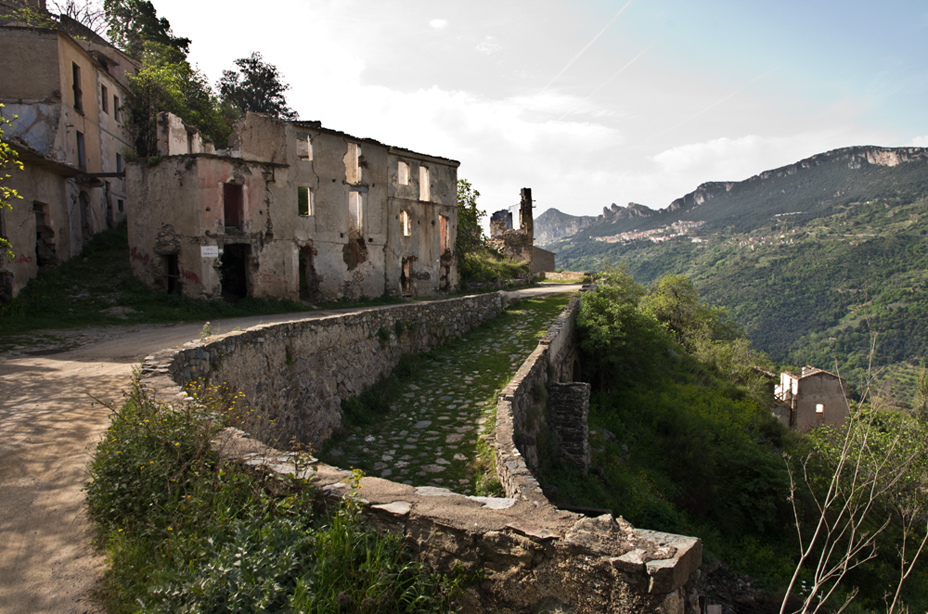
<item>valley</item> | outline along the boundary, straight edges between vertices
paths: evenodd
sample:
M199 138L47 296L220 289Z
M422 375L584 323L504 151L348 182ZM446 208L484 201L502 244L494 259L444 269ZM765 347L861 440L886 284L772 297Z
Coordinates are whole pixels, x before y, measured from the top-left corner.
M874 342L873 362L888 394L907 402L916 399L915 378L928 358L928 334L920 324L928 314L928 172L925 150L906 149L895 158L883 149L853 148L831 152L738 183L708 184L648 216L603 215L580 232L546 244L556 254L559 269L596 271L606 262L625 263L638 282L648 284L666 274L682 274L691 278L707 302L727 308L755 345L776 362L792 366L810 364L837 369L859 382L867 374Z

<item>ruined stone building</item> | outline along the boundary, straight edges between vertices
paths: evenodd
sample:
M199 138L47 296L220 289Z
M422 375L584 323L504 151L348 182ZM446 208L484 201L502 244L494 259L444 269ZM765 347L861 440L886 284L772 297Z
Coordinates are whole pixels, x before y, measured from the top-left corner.
M555 271L555 253L534 246L533 202L530 188L522 188L519 217L519 228L514 230L512 213L508 210L497 211L491 215L489 245L506 257L519 261L529 263L530 272L535 276L545 272Z
M133 162L127 168L129 240L133 273L155 290L207 299L252 297L321 301L397 295L427 296L458 287L458 272L453 254L457 225L456 187L458 162L394 147L322 127L318 122L286 121L248 112L235 126L228 150L212 151L176 118L164 113L159 118L159 160Z
M775 410L776 417L785 425L804 433L823 425L837 426L843 424L850 413L845 395L845 387L844 380L836 375L811 366L805 366L799 375L787 372L781 373L780 382L774 389L775 398L785 404Z
M94 234L124 219L127 199L122 173L126 155L131 149L121 109L127 93L127 76L139 68L137 63L88 30L75 38L61 29L35 28L8 20L0 29L0 101L3 115L13 123L5 128L4 138L16 150L25 170L12 170L6 185L17 190L22 199L13 201L13 208L0 210L0 235L10 241L15 258L0 257L0 301L8 301L43 268L53 266L78 254ZM0 2L0 12L25 5L44 10L44 2Z

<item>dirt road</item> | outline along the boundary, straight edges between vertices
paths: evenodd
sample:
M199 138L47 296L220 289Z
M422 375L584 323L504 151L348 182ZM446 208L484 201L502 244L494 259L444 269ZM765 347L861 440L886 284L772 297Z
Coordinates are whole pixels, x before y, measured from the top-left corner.
M101 612L90 600L90 594L103 569L103 560L91 545L91 535L83 504L82 487L91 450L108 424L109 410L98 401L118 401L129 382L133 368L148 354L198 338L202 324L161 327L133 327L94 329L53 334L61 345L80 343L78 348L63 352L52 348L13 351L0 356L0 614L70 613ZM277 323L355 311L350 309L213 321L213 334L262 324ZM580 286L555 285L547 288L532 288L515 292L522 295L568 291Z

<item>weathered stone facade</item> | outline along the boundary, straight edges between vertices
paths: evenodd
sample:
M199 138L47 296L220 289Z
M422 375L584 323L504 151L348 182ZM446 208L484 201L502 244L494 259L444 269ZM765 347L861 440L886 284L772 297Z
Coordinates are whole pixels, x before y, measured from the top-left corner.
M457 227L456 187L458 162L405 150L321 127L318 122L283 121L250 112L234 127L230 149L211 153L183 124L164 114L159 125L159 147L164 151L155 165L143 160L129 165L126 175L130 197L129 234L133 273L153 289L206 299L252 297L330 301L387 295L429 296L459 287L454 247Z
M4 128L4 138L17 153L25 169L12 171L5 185L16 190L22 198L14 201L12 209L0 209L0 234L11 243L14 259L0 258L0 302L10 300L41 270L53 267L79 253L94 234L124 220L127 197L122 172L123 161L131 150L121 106L127 95L127 79L138 67L137 62L94 35L73 37L64 31L13 24L0 27L0 99L3 114L13 125ZM23 3L42 10L45 3Z
M789 427L805 433L821 425L841 426L846 420L849 413L844 380L836 375L811 366L805 366L799 375L787 372L781 373L781 382L775 388L774 392L776 399L786 404L775 409L774 413L780 422Z
M494 213L491 217L490 229L491 235L487 242L492 247L505 256L518 261L529 263L529 270L534 273L533 259L534 255L534 229L532 196L530 188L523 188L521 192L520 213L520 229L513 229L511 214L505 210Z
M539 276L548 272L553 272L556 267L555 261L557 257L553 252L534 246L531 269L533 276Z

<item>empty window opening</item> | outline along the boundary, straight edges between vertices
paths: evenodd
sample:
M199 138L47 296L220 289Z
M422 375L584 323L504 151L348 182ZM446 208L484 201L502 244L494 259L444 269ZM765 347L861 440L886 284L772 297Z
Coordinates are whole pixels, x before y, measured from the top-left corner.
M440 250L443 254L448 248L448 224L449 220L447 216L441 215L439 216L440 240Z
M238 184L225 183L223 189L224 217L224 224L226 228L240 228L242 224L243 212L243 186Z
M412 295L412 287L411 280L412 278L414 257L401 258L401 275L400 279L401 291L403 295L408 296Z
M419 166L419 200L424 201L430 201L430 186L429 169L424 166Z
M186 139L187 141L186 150L187 154L192 154L197 152L194 151L195 147L195 138L194 132L188 130Z
M303 187L301 186L297 188L298 192L298 214L301 216L310 216L314 215L313 206L312 190L308 187Z
M84 136L82 132L76 131L77 164L79 169L86 172L86 156Z
M297 156L299 160L310 161L313 159L312 142L311 137L308 136L297 141Z
M108 90L105 85L101 85L101 108L103 113L109 113L109 109Z
M409 181L409 164L400 160L398 163L398 185L408 185Z
M233 303L248 296L249 281L248 276L248 264L250 252L250 244L228 244L223 247L223 252L220 258L220 271L221 291L224 300Z
M123 172L124 168L123 161L123 159L121 155L117 153L116 156L116 172Z
M125 208L124 204L124 200L120 199L117 199L117 208L118 212L123 213Z
M83 112L82 99L81 76L81 69L76 63L72 63L72 86L74 102L74 108L79 112Z
M33 202L33 210L35 218L36 234L36 240L35 249L37 266L40 268L56 266L58 263L54 238L54 232L50 226L49 207L46 203Z
M163 257L165 266L165 272L166 290L168 294L181 294L180 271L178 261L178 255L172 254Z
M411 236L411 220L409 212L403 209L400 213L400 219L403 236Z
M346 157L345 155L346 181L353 184L361 182L361 176L360 161L361 149L359 145L354 143L348 143Z
M115 121L120 121L120 100L118 96L114 95L113 98L113 116Z
M362 233L363 223L363 193L356 191L349 191L349 211L351 227L355 229L358 233Z

